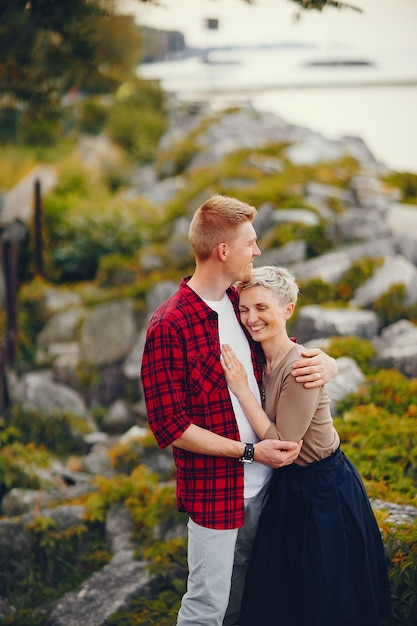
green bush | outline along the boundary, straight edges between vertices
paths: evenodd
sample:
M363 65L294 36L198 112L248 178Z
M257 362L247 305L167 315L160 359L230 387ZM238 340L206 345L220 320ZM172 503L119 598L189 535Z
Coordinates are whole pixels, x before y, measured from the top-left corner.
M87 430L85 421L81 418L68 413L57 413L52 416L45 415L44 412L33 410L26 410L18 405L14 405L11 410L8 419L8 426L15 428L19 435L19 440L24 444L35 443L36 445L43 446L55 455L63 456L73 454L80 454L86 452L86 446L83 440L82 432Z
M149 163L155 159L159 140L169 125L165 108L165 96L157 84L137 79L133 79L119 87L117 94L117 101L110 109L106 127L111 138L125 149L133 159L141 163Z
M56 142L62 134L58 121L51 119L40 119L34 118L24 112L18 119L18 136L19 142L29 146L50 146Z
M0 107L0 144L9 143L17 143L17 132L18 118L19 114L17 108L13 107Z
M91 97L83 101L80 106L79 121L79 128L81 132L97 135L103 130L108 116L108 107L95 99Z
M416 626L417 622L417 520L412 524L406 524L396 525L388 523L382 524L382 530L384 542L391 565L389 573L391 589L392 607L392 619L382 621L383 626Z
M43 449L38 448L34 443L24 445L17 441L13 442L2 446L0 450L0 499L13 488L32 489L38 489L47 486L40 478L36 468L44 468L49 465L50 457L48 453Z
M152 228L152 216L155 212L141 199L126 200L109 193L108 189L103 185L98 184L70 162L62 170L58 188L45 199L44 208L45 239L54 243L45 253L50 260L51 269L48 278L54 281L69 282L91 280L95 278L101 257L111 254L119 254L132 258L140 248L143 240Z
M365 257L354 262L350 267L337 282L334 287L334 299L349 302L353 297L356 290L363 284L372 277L376 269L382 265L384 261L382 258L369 258Z
M371 362L375 355L376 351L371 341L353 336L342 336L340 337L331 337L330 344L327 353L331 356L336 359L344 356L348 356L355 360L362 371L368 372L372 369Z
M403 202L408 203L417 204L417 174L413 173L403 172L396 172L391 174L384 179L387 184L394 187L401 189L403 193Z
M382 326L386 326L402 319L407 319L417 324L417 304L407 304L406 289L403 283L391 285L387 292L376 299L373 305L373 309L378 315Z
M300 304L304 306L312 304L322 304L333 300L334 290L333 286L319 278L314 278L309 280L299 281L300 291Z
M46 318L42 310L42 306L44 291L46 284L42 279L36 279L22 285L19 290L18 295L18 356L20 361L30 363L35 362L37 343L37 337L46 322Z

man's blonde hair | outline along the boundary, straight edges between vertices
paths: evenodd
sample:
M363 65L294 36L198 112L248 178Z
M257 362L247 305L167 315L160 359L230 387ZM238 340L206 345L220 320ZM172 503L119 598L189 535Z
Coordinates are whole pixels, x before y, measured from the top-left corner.
M272 290L279 302L280 306L284 306L289 303L296 303L298 298L299 288L294 277L286 268L271 266L265 266L252 269L250 280L236 282L236 287L239 293L245 289L256 286L261 286L266 288Z
M196 211L190 225L189 232L189 238L195 257L200 260L205 260L209 258L214 248L219 244L223 242L227 243L233 240L238 226L246 221L253 222L257 214L256 208L248 204L233 198L221 195L215 195L201 205Z

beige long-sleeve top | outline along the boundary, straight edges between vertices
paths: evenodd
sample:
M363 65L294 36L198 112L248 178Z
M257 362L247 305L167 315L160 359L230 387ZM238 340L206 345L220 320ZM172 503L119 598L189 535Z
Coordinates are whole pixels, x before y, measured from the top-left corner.
M293 362L301 358L302 345L296 344L290 350L269 374L263 374L263 385L265 393L265 410L270 419L275 422L268 430L263 438L277 438L281 440L297 441L303 438L303 444L299 455L295 463L304 466L318 460L325 458L337 450L340 443L339 435L334 427L330 407L330 400L325 386L312 389L307 389L301 384L297 382L291 374Z

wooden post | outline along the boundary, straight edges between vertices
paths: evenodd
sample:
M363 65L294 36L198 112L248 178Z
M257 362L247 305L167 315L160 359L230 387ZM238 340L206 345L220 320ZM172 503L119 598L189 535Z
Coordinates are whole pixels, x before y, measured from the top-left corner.
M40 180L38 178L35 182L34 213L34 231L35 249L35 275L43 277L44 273L43 260L43 246L42 223L42 213L41 190Z
M5 295L6 321L7 325L5 350L6 354L6 363L11 366L15 363L16 355L17 327L17 306L16 302L17 298L17 245L15 241L5 240L2 242L3 254L3 262L5 282Z

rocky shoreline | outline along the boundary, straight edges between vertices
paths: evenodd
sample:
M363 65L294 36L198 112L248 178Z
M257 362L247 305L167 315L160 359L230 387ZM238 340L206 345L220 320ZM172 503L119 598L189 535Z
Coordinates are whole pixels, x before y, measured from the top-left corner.
M332 141L308 129L288 124L277 116L244 107L217 118L199 137L200 150L185 169L187 174L220 161L224 156L242 148L252 150L247 163L265 177L282 170L285 159L297 166L311 166L349 156L359 161L361 170L345 188L311 181L301 189L307 208L283 210L272 201L262 203L255 226L261 240L278 224L295 221L311 225L326 217L333 247L330 252L308 259L305 241L299 240L264 250L259 262L288 266L300 280L319 279L333 285L355 261L364 257L383 259L373 276L356 290L348 306L335 308L313 305L301 307L294 331L300 342L325 348L330 337L351 335L371 341L376 350L375 363L381 368L394 368L408 377L417 378L417 327L406 318L383 328L372 304L399 280L404 286L408 305L417 304L417 230L410 228L409 217L396 219L396 211L406 210L417 217L417 208L402 206L398 193L388 190L380 181L387 169L376 160L361 139L348 137ZM177 283L164 279L151 287L146 297L146 314L138 315L130 299L119 299L87 307L75 289L47 287L42 296L42 308L47 322L38 337L37 369L21 374L8 372L8 384L12 402L24 409L39 411L53 419L57 411L68 411L82 419L90 432L83 436L85 455L53 463L42 475L52 487L44 490L12 489L1 500L0 545L10 586L27 576L30 547L24 525L40 514L53 518L62 529L82 522L84 507L66 504L90 490L92 476L115 476L107 451L117 442L138 441L146 432L146 413L138 379L147 323L154 309L175 291ZM106 533L113 559L80 586L46 608L48 626L104 625L112 613L127 607L133 598L150 593L152 582L143 562L135 560L130 518L123 506L114 505L106 517ZM150 247L142 252L140 272L159 269L162 275L170 266L181 267L191 255L186 235L193 210L216 190L209 187L173 222L162 253ZM142 196L155 206L165 205L188 185L185 173L176 176L173 165L166 159L163 179L150 167L137 172L130 192ZM191 111L173 107L171 130L163 138L160 149L166 152L187 137L210 112L200 105ZM358 389L365 376L352 357L341 357L338 376L328 386L334 412L338 401ZM143 462L148 469L164 477L173 465L170 450L149 452L143 449ZM394 524L416 519L417 508L376 501L373 507L385 510ZM80 389L76 372L83 364L100 370L101 378L95 389L87 394ZM236 196L251 183L243 176L222 179L221 184ZM257 156L257 150L273 141L288 144L280 157ZM90 410L95 403L108 407L99 428ZM16 611L5 598L0 598L0 619ZM183 536L186 519L181 527L168 531ZM100 142L90 143L100 159ZM343 211L331 210L336 201Z

